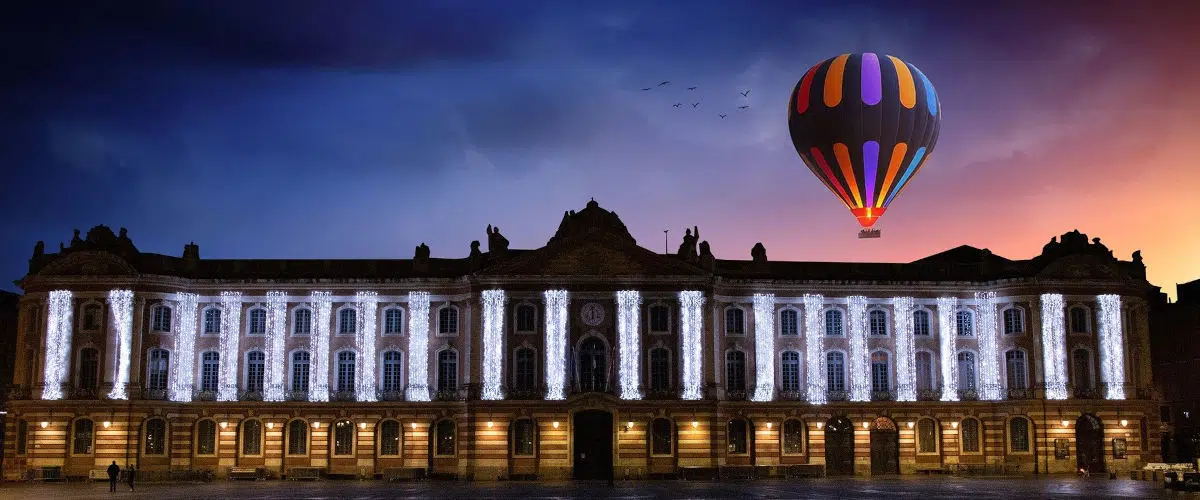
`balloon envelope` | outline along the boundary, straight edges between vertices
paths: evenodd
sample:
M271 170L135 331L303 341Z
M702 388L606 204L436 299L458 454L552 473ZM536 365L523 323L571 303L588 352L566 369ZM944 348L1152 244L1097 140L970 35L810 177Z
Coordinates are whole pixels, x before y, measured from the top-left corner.
M791 137L797 152L809 168L851 211L863 227L871 227L920 169L936 145L941 119L941 108L935 88L918 68L892 56L863 53L839 55L821 62L810 68L796 85L789 104L788 122Z

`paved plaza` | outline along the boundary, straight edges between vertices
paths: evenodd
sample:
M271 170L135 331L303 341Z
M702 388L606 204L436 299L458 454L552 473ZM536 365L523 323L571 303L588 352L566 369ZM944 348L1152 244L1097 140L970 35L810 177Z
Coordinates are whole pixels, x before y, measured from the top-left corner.
M1180 493L1162 489L1160 483L1125 480L1062 478L1040 478L972 479L952 478L931 478L816 479L795 481L767 480L748 482L671 481L619 481L611 488L604 482L505 482L497 483L437 482L391 483L375 481L330 481L308 482L272 481L244 482L219 480L208 483L140 483L134 493L123 487L116 493L109 493L107 483L0 484L0 498L69 500L111 498L200 499L313 499L496 498L531 500L564 498L645 499L678 498L767 498L778 499L809 498L882 498L943 499L1016 498L1026 500L1048 498L1200 498L1200 493Z

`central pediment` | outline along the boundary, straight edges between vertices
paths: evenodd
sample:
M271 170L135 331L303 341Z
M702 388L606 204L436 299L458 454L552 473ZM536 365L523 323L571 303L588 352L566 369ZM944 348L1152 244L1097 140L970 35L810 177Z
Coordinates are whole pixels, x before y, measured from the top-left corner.
M537 250L528 251L491 265L481 271L481 275L591 276L656 276L675 275L698 276L704 275L705 271L674 256L657 254L636 245L602 236L592 239L581 240L575 239L557 242Z

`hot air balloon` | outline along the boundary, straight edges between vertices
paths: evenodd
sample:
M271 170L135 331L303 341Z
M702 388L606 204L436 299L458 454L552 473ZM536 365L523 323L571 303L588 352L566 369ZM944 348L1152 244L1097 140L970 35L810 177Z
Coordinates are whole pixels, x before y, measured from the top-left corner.
M798 82L790 99L788 121L791 138L798 154L809 168L849 209L863 227L859 237L878 237L880 231L870 228L910 182L930 155L936 143L940 129L941 109L937 94L929 79L916 67L890 55L881 57L874 53L840 55L823 61L810 68Z

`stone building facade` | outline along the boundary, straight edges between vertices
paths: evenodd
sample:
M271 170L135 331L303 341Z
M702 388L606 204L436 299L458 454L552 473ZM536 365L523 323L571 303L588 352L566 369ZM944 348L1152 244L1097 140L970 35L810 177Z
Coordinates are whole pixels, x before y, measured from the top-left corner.
M204 260L193 243L178 257L140 252L125 233L99 226L50 254L38 243L21 287L19 352L5 441L6 475L51 466L78 477L112 462L134 463L149 477L209 469L219 476L247 468L276 477L312 473L369 477L424 473L480 480L519 478L667 477L679 474L788 474L818 470L830 475L906 474L928 469L1045 473L1136 468L1158 456L1158 406L1151 393L1147 301L1159 292L1147 282L1140 256L1122 262L1098 241L1074 231L1053 239L1031 260L1010 260L966 245L910 263L776 262L757 244L748 260L716 259L697 231L688 231L676 254L660 254L638 246L616 214L591 201L583 210L566 212L556 233L542 249L512 250L498 228L488 227L486 252L474 241L467 259L433 258L423 243L411 260Z
M1152 304L1151 329L1152 356L1157 392L1161 399L1160 417L1163 431L1161 444L1164 462L1194 463L1200 456L1200 372L1200 347L1195 340L1200 337L1200 279L1177 285L1177 301L1169 303L1165 298Z

